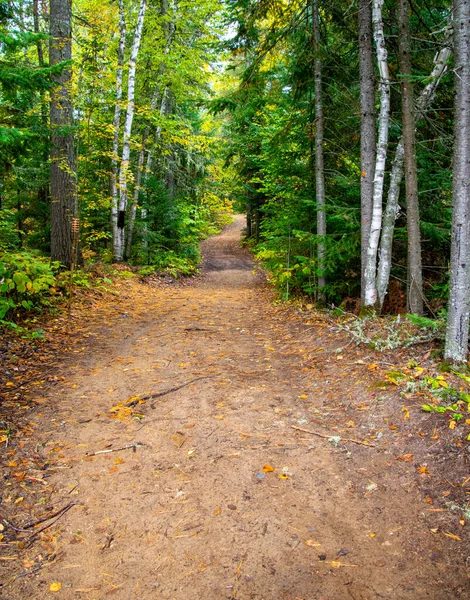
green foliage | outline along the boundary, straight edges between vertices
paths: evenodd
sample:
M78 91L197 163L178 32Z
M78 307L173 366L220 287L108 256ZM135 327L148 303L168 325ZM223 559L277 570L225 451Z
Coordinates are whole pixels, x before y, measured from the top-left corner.
M43 306L49 305L50 291L56 284L56 274L59 265L38 257L30 253L10 253L3 251L0 255L0 320L4 322L8 321L12 322L20 314L26 311L41 310Z

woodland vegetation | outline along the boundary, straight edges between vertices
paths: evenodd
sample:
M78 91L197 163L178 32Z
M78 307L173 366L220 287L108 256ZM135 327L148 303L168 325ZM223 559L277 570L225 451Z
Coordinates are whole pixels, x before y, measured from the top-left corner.
M470 287L469 149L470 133L470 1L432 2L425 0L358 0L354 2L311 0L31 0L0 2L0 318L5 326L15 322L19 312L38 310L66 279L63 270L92 263L131 263L143 273L158 271L187 274L198 266L198 240L217 231L228 220L232 207L247 214L246 238L284 297L306 295L319 306L351 304L366 314L406 312L447 319L445 358L456 364L467 359Z

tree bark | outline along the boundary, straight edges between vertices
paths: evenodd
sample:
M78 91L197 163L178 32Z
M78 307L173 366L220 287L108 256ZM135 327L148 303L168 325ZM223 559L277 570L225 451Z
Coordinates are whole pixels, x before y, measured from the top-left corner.
M470 299L470 186L469 182L470 164L470 0L455 0L454 5L455 90L454 153L453 176L453 206L450 285L448 312L444 358L454 364L464 363L467 359L468 347Z
M119 175L119 199L118 222L117 221L118 233L115 248L115 254L114 259L118 262L122 261L124 252L125 236L126 215L128 200L128 186L127 181L130 163L130 143L135 106L135 88L136 64L141 40L146 8L146 0L141 0L139 10L129 64L128 81L127 104L126 118L124 126L122 155L121 159Z
M120 33L118 49L118 63L116 75L116 101L113 122L113 128L114 132L113 139L112 166L110 182L111 202L111 220L113 247L113 256L116 257L119 253L118 205L118 164L120 125L121 106L123 93L123 70L125 49L126 37L126 24L125 17L124 0L119 0L119 29Z
M324 305L326 301L325 290L326 283L325 272L325 248L326 226L325 195L324 172L324 154L323 150L324 134L324 113L322 92L322 64L320 50L320 24L318 0L312 0L313 26L314 72L315 104L315 172L316 194L317 226L317 235L319 240L317 245L318 281L318 287L317 300L319 305Z
M51 164L50 168L51 184L51 260L58 261L69 269L72 265L72 242L71 219L77 216L76 178L74 160L73 113L70 90L72 74L71 66L67 66L58 74L53 77L55 85L51 91L50 114L51 136ZM49 49L50 65L54 66L60 63L71 60L71 27L72 5L71 0L50 0L50 45Z
M400 186L403 174L404 145L402 136L396 149L391 171L390 182L382 227L382 232L380 244L380 256L377 274L377 288L381 308L387 292L391 269L393 237L396 218L399 213L399 200ZM430 75L429 80L417 99L415 110L415 126L421 120L431 105L440 81L446 70L449 59L452 53L452 27L450 22L445 33L443 45L436 56L433 69Z
M379 129L378 133L376 159L374 178L372 219L368 245L364 278L365 282L364 307L368 310L376 310L378 306L378 295L376 285L377 255L382 224L382 210L385 169L387 153L390 111L390 83L386 49L383 28L382 12L383 0L374 0L372 9L374 38L376 45L377 60L380 76L380 83L379 87L380 95Z
M372 29L372 9L370 0L359 0L359 56L360 78L360 103L361 125L361 304L364 304L365 292L365 269L367 257L367 251L372 219L373 189L375 162L376 130L375 115L375 82L373 56Z
M146 167L144 170L145 155L147 143L150 133L150 126L146 125L143 135L141 147L139 151L138 162L135 179L135 184L132 202L129 213L129 220L127 229L125 257L129 257L131 250L137 206L142 185L150 171L152 164L153 155L152 150L148 154ZM161 97L161 103L159 111L161 117L166 114L168 87L165 87L162 93L160 79L163 75L166 69L166 63L165 59L169 54L174 37L175 31L175 23L173 18L170 23L166 25L165 29L166 33L166 43L164 53L164 58L158 71L157 82L153 94L150 105L152 112L156 109L158 102ZM168 9L168 4L166 0L162 0L161 5L161 15L166 16ZM161 125L158 125L155 137L155 142L159 141L161 134Z
M402 115L406 196L407 235L408 251L407 312L419 315L423 315L423 300L424 296L422 274L421 245L420 218L418 195L417 171L415 149L415 119L414 114L411 54L411 37L409 27L409 0L399 0L399 62L402 79L401 83L402 95Z

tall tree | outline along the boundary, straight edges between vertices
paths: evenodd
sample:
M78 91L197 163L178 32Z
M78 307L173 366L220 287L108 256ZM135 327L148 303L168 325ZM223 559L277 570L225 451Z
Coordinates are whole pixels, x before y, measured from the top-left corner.
M380 95L379 129L378 133L376 159L374 175L372 218L367 250L366 265L364 273L365 286L364 299L364 307L368 310L378 308L378 296L376 283L377 256L382 225L382 208L385 172L388 142L390 114L390 82L387 53L384 33L382 12L383 0L373 0L372 15L374 38L376 45L377 60L380 77L380 83L379 87Z
M453 363L463 363L467 360L468 346L470 299L470 187L469 183L470 163L470 0L454 0L454 11L455 92L455 121L453 179L453 205L451 259L450 289L444 358Z
M142 35L145 14L147 5L146 0L141 0L137 20L129 63L127 98L127 108L124 126L122 155L121 159L119 175L119 202L117 239L114 244L114 259L119 262L123 260L125 237L126 215L128 203L128 177L130 169L130 146L133 120L135 109L135 92L136 66Z
M113 139L112 166L110 182L111 202L111 219L113 246L113 255L118 256L120 252L120 238L118 226L118 160L120 129L121 115L121 106L123 94L123 72L126 38L126 25L124 0L119 0L119 33L118 56L116 76L116 99L113 122Z
M71 219L77 216L77 202L74 151L73 114L71 91L72 70L71 66L72 34L71 24L72 10L72 0L50 0L50 39L49 54L51 66L64 65L53 77L55 85L51 91L50 114L51 138L51 165L50 169L51 187L51 258L70 269L72 261L72 242Z
M315 105L315 174L317 217L317 235L319 239L317 246L318 269L319 273L318 280L318 301L320 305L325 303L326 299L325 294L326 281L324 272L325 270L325 248L326 226L325 197L324 166L324 114L322 80L322 66L320 38L320 20L318 0L312 0L313 26L313 37L315 58L314 59Z
M409 23L409 0L399 0L399 60L401 76L402 102L402 114L406 200L408 255L407 286L407 308L410 313L421 315L423 311L423 290L421 248L420 217L419 211L417 171L415 148L415 116L411 58L411 39Z
M377 272L377 288L380 304L382 308L387 291L390 277L392 262L392 248L395 224L399 211L399 202L400 188L403 175L404 151L404 140L402 134L396 148L391 170L386 206L384 211L380 244L380 257ZM447 69L448 63L452 53L452 23L448 22L444 30L444 37L442 45L434 58L434 66L430 74L426 79L427 83L417 98L414 112L415 126L427 114L435 97L438 86Z
M375 81L373 57L372 28L372 6L370 0L359 0L359 56L360 78L360 103L361 125L361 300L364 304L365 284L365 269L367 257L367 250L371 226L372 214L373 190L375 159L376 131L375 118Z

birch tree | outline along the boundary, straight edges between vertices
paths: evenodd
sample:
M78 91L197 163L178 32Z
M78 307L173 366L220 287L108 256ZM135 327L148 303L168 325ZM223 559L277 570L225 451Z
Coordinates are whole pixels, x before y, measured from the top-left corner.
M470 163L470 0L454 0L455 100L453 186L453 205L450 286L444 358L454 364L464 363L467 359L468 347L470 299L470 187L469 183Z
M119 201L117 227L117 238L114 244L114 259L119 262L123 260L125 237L126 214L128 202L128 178L130 162L130 144L135 106L135 90L136 66L142 35L146 6L146 0L141 0L137 20L129 63L127 95L127 105L126 116L124 125L122 153L119 174Z
M392 260L392 250L395 222L400 209L399 204L400 186L403 175L404 153L404 143L402 135L397 145L392 165L386 205L384 212L380 245L380 257L377 272L377 289L380 303L380 307L382 307L387 291L390 276ZM416 101L414 114L415 120L415 125L423 118L431 106L440 82L447 69L448 63L452 53L452 23L448 23L444 31L444 37L441 48L435 56L433 70L427 78L428 82L421 92Z
M118 177L118 161L121 113L121 106L123 94L123 71L125 50L126 38L126 23L124 5L124 0L119 0L119 33L118 56L118 63L116 75L116 99L113 122L114 135L113 133L112 168L110 181L111 201L111 219L113 246L113 254L115 257L119 255L119 241L118 216L118 187L117 183Z
M148 154L145 170L144 166L148 140L151 128L148 123L144 130L138 156L133 197L129 213L129 217L127 231L125 256L128 257L131 252L132 243L137 206L142 185L145 179L145 175L150 173L152 162L152 148ZM166 62L171 49L175 33L175 16L174 14L169 24L164 24L165 38L166 38L162 61L157 73L154 90L150 104L150 110L152 115L160 102L160 105L158 113L161 118L166 114L168 87L161 80L167 67ZM160 13L163 18L166 18L168 11L168 4L167 0L162 0ZM161 133L161 126L159 123L155 136L154 143L158 143Z
M372 7L372 17L374 38L376 46L377 61L380 78L379 90L380 96L380 105L377 147L373 187L373 200L371 226L369 235L364 276L364 303L363 307L367 310L375 310L378 306L378 295L376 285L376 270L379 242L382 225L382 205L389 130L390 110L390 82L382 15L383 0L374 0Z

